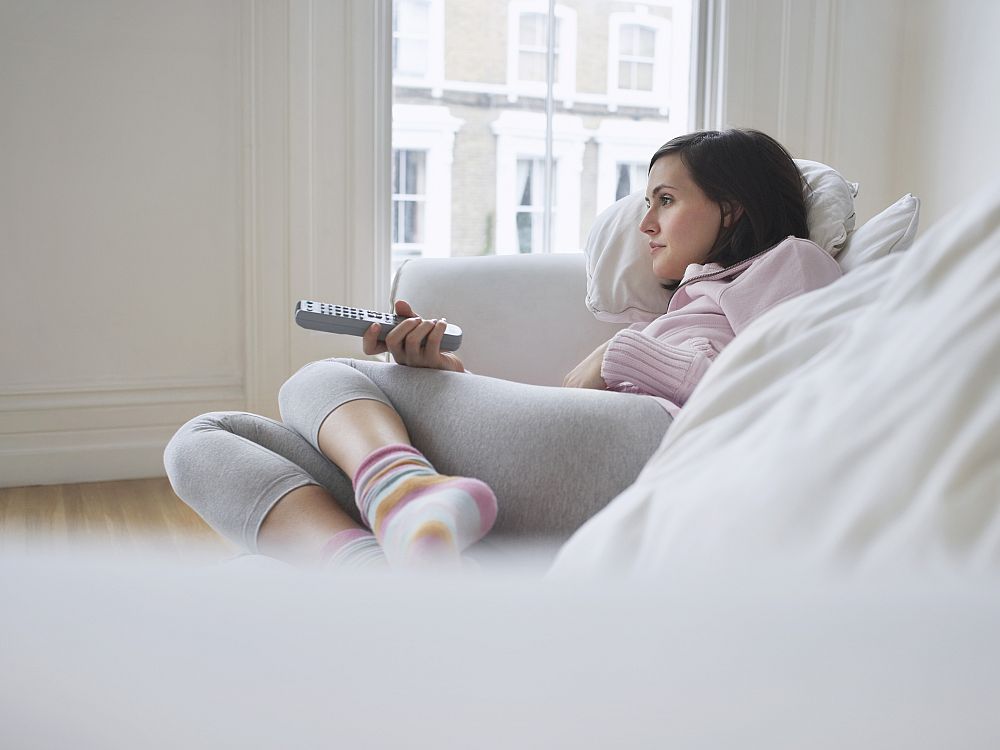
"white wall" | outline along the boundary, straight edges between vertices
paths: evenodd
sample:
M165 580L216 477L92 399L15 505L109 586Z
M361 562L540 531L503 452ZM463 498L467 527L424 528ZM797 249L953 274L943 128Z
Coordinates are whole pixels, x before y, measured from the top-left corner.
M905 3L905 29L899 104L895 120L897 141L894 154L893 189L898 194L911 191L922 197L922 228L928 226L1000 174L1000 4L994 0L911 0Z
M909 191L922 198L921 232L996 175L1000 161L1000 17L1000 3L992 0L732 0L723 4L731 43L726 63L727 83L721 120L724 125L758 127L776 136L796 155L829 163L862 187L857 202L859 224Z
M290 319L295 299L311 297L373 306L385 271L375 266L384 212L373 196L387 177L386 128L375 127L380 105L371 95L374 78L386 71L371 59L386 47L374 34L385 5L364 0L91 0L85 4L52 0L3 0L0 4L0 465L0 486L162 475L162 448L179 424L209 410L244 409L275 416L277 387L302 363L318 357L359 354L355 341L297 329Z

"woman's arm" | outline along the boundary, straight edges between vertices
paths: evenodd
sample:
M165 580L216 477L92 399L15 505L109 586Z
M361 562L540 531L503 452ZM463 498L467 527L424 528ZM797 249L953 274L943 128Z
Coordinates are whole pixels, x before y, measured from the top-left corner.
M612 340L610 340L599 346L566 376L563 383L563 387L571 387L601 389L607 389L607 384L601 375L601 371L604 354Z
M713 338L706 336L693 336L676 343L667 343L639 331L626 330L618 333L609 343L602 361L602 377L611 388L627 382L637 387L640 392L666 398L678 405L683 405L719 352L732 337L731 333L724 337L720 331L712 332Z

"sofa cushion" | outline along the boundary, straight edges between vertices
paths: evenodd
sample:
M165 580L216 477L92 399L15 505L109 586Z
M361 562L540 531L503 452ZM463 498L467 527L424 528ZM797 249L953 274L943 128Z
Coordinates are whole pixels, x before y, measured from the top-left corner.
M919 199L911 194L907 194L849 234L843 249L837 256L838 262L845 273L853 270L864 264L878 259L890 253L904 251L912 245L917 233L920 205Z

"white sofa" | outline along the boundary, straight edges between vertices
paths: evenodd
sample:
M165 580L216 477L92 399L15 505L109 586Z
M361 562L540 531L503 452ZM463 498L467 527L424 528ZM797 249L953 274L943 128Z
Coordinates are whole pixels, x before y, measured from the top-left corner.
M867 262L858 262L868 248L849 247L848 272L831 286L780 304L748 328L719 356L637 481L564 544L552 574L580 575L615 570L637 575L665 574L690 561L779 559L842 566L942 565L991 570L1000 564L1000 201L999 183L944 219L903 252L875 252ZM412 261L401 267L393 292L422 314L447 317L467 331L461 352L473 372L542 384L559 384L566 372L617 328L595 320L585 305L587 278L583 254ZM902 221L896 234L913 238L915 223ZM853 234L869 243L866 226Z

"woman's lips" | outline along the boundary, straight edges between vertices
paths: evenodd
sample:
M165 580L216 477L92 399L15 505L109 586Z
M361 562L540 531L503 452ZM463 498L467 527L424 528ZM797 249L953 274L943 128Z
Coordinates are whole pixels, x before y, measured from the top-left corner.
M664 247L664 245L657 244L652 242L649 243L650 250L650 254L655 254L656 252Z

